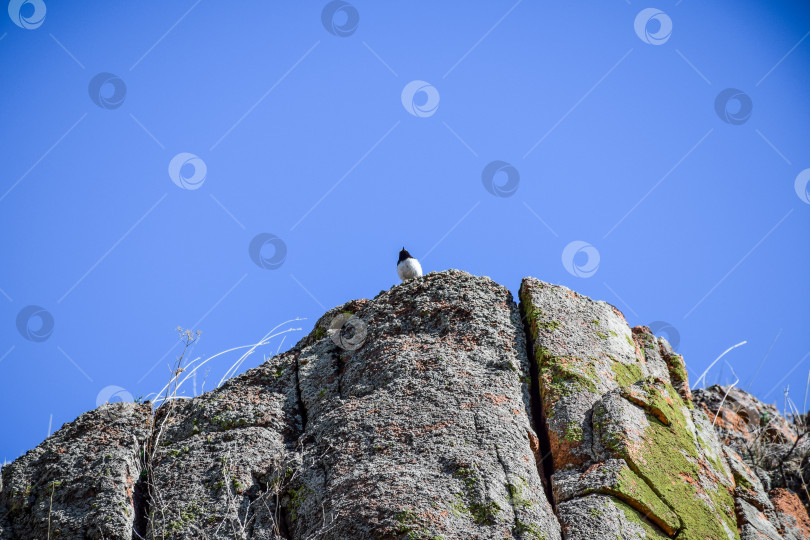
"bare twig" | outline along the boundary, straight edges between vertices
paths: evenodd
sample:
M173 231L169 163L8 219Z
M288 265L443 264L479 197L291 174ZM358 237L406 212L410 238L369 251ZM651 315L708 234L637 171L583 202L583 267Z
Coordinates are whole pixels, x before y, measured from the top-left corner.
M51 484L51 490L49 507L48 516L47 539L50 540L51 517L53 498L55 487L62 482L52 481Z
M692 387L693 389L696 388L705 377L709 370L724 356L729 352L735 348L747 343L747 339L727 349L711 363L695 382Z
M713 420L712 425L713 426L715 425L717 418L728 395L732 388L740 381L738 377L728 388L725 393L719 405Z
M787 484L788 485L786 476L784 470L784 462L788 459L795 449L800 441L804 436L808 434L808 431L804 431L798 436L796 440L793 444L790 449L780 460L778 466L784 483L787 488Z

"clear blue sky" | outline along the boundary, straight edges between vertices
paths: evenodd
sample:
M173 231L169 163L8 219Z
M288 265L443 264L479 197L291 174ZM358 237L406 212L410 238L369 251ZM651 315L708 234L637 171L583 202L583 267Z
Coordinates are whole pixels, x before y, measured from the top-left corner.
M623 311L631 325L663 321L676 331L693 380L722 352L743 340L708 373L708 383L735 381L727 360L745 388L781 407L785 385L801 408L810 362L809 203L804 170L810 168L810 9L805 1L662 1L652 5L632 0L577 2L274 2L150 1L15 2L0 22L0 160L0 252L0 460L10 461L107 396L117 400L157 392L168 379L168 364L179 351L175 326L203 330L193 354L205 356L257 341L275 325L300 316L302 330L274 340L242 365L243 370L300 339L324 310L354 298L371 297L395 284L397 251L405 244L428 271L456 268L491 277L516 293L522 277L531 275L612 303ZM234 352L211 361L206 389L212 388L237 357Z

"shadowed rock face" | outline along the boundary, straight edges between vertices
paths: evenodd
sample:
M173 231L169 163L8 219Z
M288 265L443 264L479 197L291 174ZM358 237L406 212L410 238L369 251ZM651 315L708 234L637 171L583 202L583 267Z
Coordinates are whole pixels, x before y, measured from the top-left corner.
M0 539L54 538L449 539L672 538L800 538L808 520L803 506L791 491L768 492L742 456L720 443L703 408L693 408L683 359L645 327L629 328L619 310L561 287L526 278L520 288L520 311L508 290L486 278L452 270L411 280L368 300L353 301L327 312L294 348L198 397L170 402L153 413L149 405L114 403L86 413L2 470L0 485Z

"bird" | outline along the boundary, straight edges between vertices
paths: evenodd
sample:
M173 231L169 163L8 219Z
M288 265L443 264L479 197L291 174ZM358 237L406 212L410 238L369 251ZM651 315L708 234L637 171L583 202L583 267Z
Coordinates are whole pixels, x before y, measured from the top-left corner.
M400 279L404 282L410 279L422 276L422 269L418 260L412 257L408 251L403 247L399 254L399 258L397 264L397 273Z

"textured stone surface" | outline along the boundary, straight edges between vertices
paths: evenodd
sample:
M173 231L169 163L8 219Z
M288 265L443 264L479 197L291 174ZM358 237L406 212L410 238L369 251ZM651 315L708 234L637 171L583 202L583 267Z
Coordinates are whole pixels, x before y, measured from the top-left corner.
M755 397L735 387L714 386L694 391L696 405L706 412L715 423L715 429L729 452L744 462L745 468L756 481L758 499L767 498L765 494L776 494L785 502L786 487L798 496L801 504L793 510L796 523L810 522L807 512L810 497L805 486L810 480L810 437L806 433L807 416L797 416L789 421L781 415L775 406L761 402ZM779 523L765 503L756 504L746 499L750 503L761 508L767 508L765 517L787 537L796 534L787 523ZM744 495L737 489L738 498Z
M559 537L559 529L543 489L531 441L536 437L529 419L529 365L520 317L509 291L488 279L450 270L416 279L388 290L353 313L369 327L364 346L354 351L341 350L327 335L297 352L292 359L298 367L302 403L308 417L302 447L318 458L314 466L305 468L292 489L304 491L291 531L295 537L305 537L332 522L331 538L410 537L479 538L530 537L534 530L550 540ZM329 321L321 321L318 328L325 328Z
M657 526L668 535L673 535L681 528L681 521L677 514L657 495L643 479L633 472L623 459L610 459L605 462L592 465L582 473L568 470L555 474L552 478L554 498L558 503L593 493L610 495L636 510Z
M286 473L286 467L296 467L293 452L302 429L302 419L299 413L296 389L296 373L284 356L274 358L258 367L226 382L222 387L191 400L173 401L158 410L155 423L154 451L150 474L150 500L145 537L153 538L174 537L179 538L281 538L286 526L279 502L281 481Z
M774 506L775 511L782 527L781 531L785 539L805 539L810 538L810 519L805 508L797 495L789 490L781 488L778 488L771 491L769 495Z
M715 423L715 428L724 444L739 449L743 449L757 438L763 442L781 444L793 443L797 437L796 429L780 414L774 405L766 404L739 388L714 385L708 388L695 390L695 401Z
M582 479L591 485L588 491L609 494L613 500L641 511L660 534L683 539L738 538L733 492L734 482L715 434L703 411L696 411L688 397L688 383L682 360L661 338L654 337L646 327L629 328L620 312L608 304L597 302L564 288L526 277L520 290L521 308L526 317L539 374L538 380L546 426L554 458L553 491L558 508L576 508L576 499L563 499L574 495L556 487L565 483L561 477L572 470L583 473ZM559 513L563 529L582 526ZM628 473L594 474L606 470L632 472L632 478ZM580 511L570 514L579 520Z
M619 310L561 287L526 278L520 288L520 311L508 290L486 278L450 270L411 280L368 300L355 300L328 311L294 348L194 399L168 401L153 414L151 405L111 404L82 415L0 473L0 539L58 538L398 539L736 539L796 540L810 536L810 520L799 496L808 443L799 432L804 418L788 423L776 410L733 388L720 408L727 387L690 391L684 360L645 327L629 328ZM787 487L777 463L797 443L784 468Z
M538 438L530 422L528 357L517 308L507 290L489 280L450 270L400 285L370 301L354 301L329 311L317 322L313 331L290 351L231 380L215 391L159 409L151 483L153 495L147 536L283 538L369 538L373 537L532 538L533 533L559 539L559 527L544 493L535 453ZM330 331L337 316L364 330L362 346L341 347Z
M711 445L700 445L699 438L705 441L716 438L711 431L700 429L672 386L660 379L650 378L639 381L630 387L609 393L595 407L593 422L599 434L597 440L610 455L623 458L636 473L647 481L655 492L681 517L682 525L677 538L735 538L736 524L732 491L733 483L730 472L720 456L709 452ZM643 397L637 401L627 397L635 394Z
M135 487L141 472L140 453L142 446L140 442L146 439L151 418L151 408L147 405L115 402L83 414L75 421L64 426L40 445L2 469L2 490L0 494L0 509L4 508L7 513L3 538L29 539L34 538L131 538L135 514Z
M557 507L558 515L561 522L565 540L617 539L628 540L653 540L670 538L638 512L623 502L611 496L596 494L592 494L560 503Z
M525 278L520 289L521 308L533 343L533 355L538 367L543 414L552 453L554 469L575 468L594 461L590 420L593 406L602 395L624 384L629 384L649 373L623 316L616 308L604 302L596 302L565 287L548 284L532 278Z
M770 500L757 476L737 453L726 446L724 453L736 485L734 495L738 526L743 540L758 538L778 539L782 537L778 531L781 527Z

